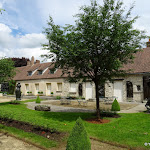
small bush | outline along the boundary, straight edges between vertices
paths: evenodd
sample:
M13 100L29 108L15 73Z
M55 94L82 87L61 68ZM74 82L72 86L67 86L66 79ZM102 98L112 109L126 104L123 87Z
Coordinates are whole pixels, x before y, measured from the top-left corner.
M12 100L11 102L10 100L10 104L20 104L20 101L16 100Z
M56 99L61 99L61 96L56 96Z
M91 145L90 140L88 136L84 126L83 125L81 118L79 117L76 122L76 123L73 128L71 133L68 139L67 144L66 150L91 150Z
M38 94L43 94L43 91L39 91Z
M112 106L111 111L120 111L120 106L117 100L115 99L113 103L112 102Z
M41 100L39 96L37 96L36 101L36 103L41 103Z

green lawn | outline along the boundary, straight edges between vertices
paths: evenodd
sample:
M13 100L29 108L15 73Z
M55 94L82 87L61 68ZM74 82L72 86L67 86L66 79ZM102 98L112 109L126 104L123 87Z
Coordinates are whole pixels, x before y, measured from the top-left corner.
M93 124L83 121L89 136L98 138L99 139L105 141L107 141L124 145L131 147L142 147L148 148L148 146L146 147L144 145L145 142L150 143L150 114L138 113L134 113L136 114L121 114L121 118L108 118L112 121L111 122L106 124ZM23 103L24 102L20 102L23 104L19 105L11 105L8 103L4 103L0 104L0 117L5 117L30 123L34 125L44 126L45 128L49 128L54 129L58 131L65 132L70 132L75 123L76 120L79 116L84 120L84 119L93 117L93 113L78 113L56 112L43 112L31 110L27 109ZM47 147L55 146L57 142L53 141ZM38 140L34 139L33 141L34 143ZM9 130L6 127L5 128L5 130ZM45 144L40 144L43 145Z

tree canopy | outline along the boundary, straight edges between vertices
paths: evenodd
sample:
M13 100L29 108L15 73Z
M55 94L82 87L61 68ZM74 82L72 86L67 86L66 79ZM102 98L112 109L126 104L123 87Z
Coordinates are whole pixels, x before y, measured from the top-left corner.
M12 60L13 62L14 60L14 66L17 67L26 66L27 65L27 61L29 61L29 59L24 57L20 58L13 58L15 57L11 58Z
M126 72L120 69L126 62L132 61L134 52L135 53L140 49L142 44L141 40L146 37L144 32L133 28L133 23L137 20L138 16L132 17L131 13L133 6L130 7L128 11L126 11L122 1L108 0L103 0L103 5L99 5L97 1L95 0L91 1L91 5L87 6L82 6L80 9L80 13L76 15L75 25L68 25L64 26L56 25L51 17L49 18L48 25L44 32L49 42L48 44L44 44L43 47L49 51L45 56L48 58L52 58L53 62L55 62L55 67L62 68L65 73L74 78L84 79L86 77L92 80L95 84L97 107L97 112L99 112L99 99L98 86L104 84L106 80L111 80L113 77L121 75Z
M2 58L1 60L0 58L0 83L1 83L6 81L7 82L12 79L12 76L13 78L16 73L15 71L14 62L10 59L6 58Z

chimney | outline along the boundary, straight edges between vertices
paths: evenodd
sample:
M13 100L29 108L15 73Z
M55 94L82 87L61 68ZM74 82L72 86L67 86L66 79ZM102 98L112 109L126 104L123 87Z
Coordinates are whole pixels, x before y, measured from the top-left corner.
M35 64L40 64L40 60L36 60Z
M150 47L150 37L149 40L146 44L147 44L147 47Z
M32 56L31 59L31 66L34 65L34 56Z
M27 61L27 66L30 66L31 65L31 61L29 61L31 60Z

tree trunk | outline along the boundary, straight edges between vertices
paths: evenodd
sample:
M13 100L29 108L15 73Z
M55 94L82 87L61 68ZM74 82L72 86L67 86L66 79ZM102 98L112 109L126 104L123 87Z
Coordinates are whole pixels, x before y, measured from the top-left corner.
M95 87L96 99L96 107L97 119L100 119L100 111L99 98L98 85L98 81L93 82L95 83Z

